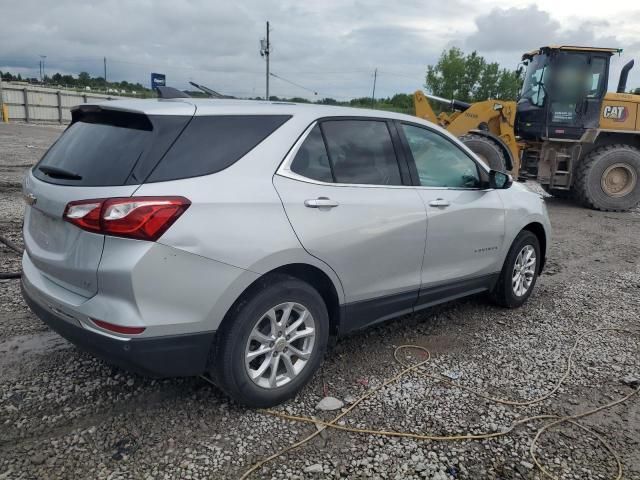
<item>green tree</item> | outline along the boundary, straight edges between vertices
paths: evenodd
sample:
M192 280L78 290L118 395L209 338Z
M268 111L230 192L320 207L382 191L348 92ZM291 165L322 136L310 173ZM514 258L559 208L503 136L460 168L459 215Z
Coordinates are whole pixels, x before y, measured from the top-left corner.
M632 92L636 95L640 95L640 88L637 88Z
M521 73L517 71L505 69L501 70L496 93L493 98L508 100L514 100L520 91L522 82Z
M498 63L490 63L486 65L481 74L478 88L475 93L475 97L484 99L491 98L495 98L497 95L497 87L500 81L501 75Z
M433 94L441 97L471 102L482 101L490 98L509 99L515 99L519 90L521 81L520 75L515 71L500 68L496 62L489 63L475 51L466 55L460 48L454 47L442 52L437 64L428 66L425 79L425 88Z
M413 95L405 94L395 94L390 100L389 102L393 107L399 111L406 112L412 112L414 107L413 102Z
M464 60L465 64L464 71L460 88L462 97L460 100L467 101L473 101L477 94L480 85L480 81L487 66L485 59L478 55L476 51L473 51L472 53L466 56Z
M289 99L287 99L287 101L295 103L310 103L310 101L304 98L300 97L293 97Z
M78 86L89 86L89 85L91 81L91 77L89 73L87 72L80 72L78 76L77 82Z
M462 81L466 64L463 52L458 47L455 47L443 52L436 66L430 64L427 68L425 87L433 94L447 98L457 98L464 101L468 96L462 92Z

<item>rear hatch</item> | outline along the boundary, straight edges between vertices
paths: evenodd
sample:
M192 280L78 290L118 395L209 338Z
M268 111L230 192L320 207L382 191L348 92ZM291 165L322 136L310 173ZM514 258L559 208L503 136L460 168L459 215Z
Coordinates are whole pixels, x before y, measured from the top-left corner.
M85 231L62 219L68 202L87 199L131 196L150 174L193 116L196 107L185 102L144 103L152 107L149 114L124 109L118 101L102 106L85 105L73 111L72 123L34 168L28 173L24 183L24 192L28 205L25 212L24 235L25 247L30 260L47 279L75 293L88 298L97 292L97 272L104 245L104 235Z

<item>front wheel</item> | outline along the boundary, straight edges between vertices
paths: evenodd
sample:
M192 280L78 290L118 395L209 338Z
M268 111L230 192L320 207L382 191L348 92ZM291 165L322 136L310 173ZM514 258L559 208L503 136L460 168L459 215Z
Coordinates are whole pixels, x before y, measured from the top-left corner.
M617 144L602 147L590 153L578 166L576 173L575 192L579 200L588 207L605 211L626 211L636 207L640 204L640 149L629 145Z
M466 146L483 160L485 164L494 170L501 171L506 171L506 161L505 156L500 147L496 142L485 136L471 133L459 137L462 142Z
M516 308L525 303L533 291L539 271L540 253L540 247L538 239L531 231L522 230L515 239L508 253L497 283L492 294L492 298L497 304L509 308Z
M320 294L308 284L290 276L272 275L258 283L231 311L220 333L213 368L214 377L221 388L230 396L240 403L253 407L268 407L276 405L294 396L309 380L322 361L327 345L329 326L327 308Z

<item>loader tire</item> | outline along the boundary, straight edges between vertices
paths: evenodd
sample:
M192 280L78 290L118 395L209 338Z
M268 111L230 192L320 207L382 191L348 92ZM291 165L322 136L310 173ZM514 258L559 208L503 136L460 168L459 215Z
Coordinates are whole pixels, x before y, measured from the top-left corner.
M635 207L640 203L640 149L631 146L622 144L615 144L602 147L588 154L576 168L575 196L582 204L590 208L605 211L626 211Z
M481 135L473 134L468 134L459 137L462 142L466 146L483 160L491 169L504 172L506 171L506 160L504 154L499 146L491 139Z

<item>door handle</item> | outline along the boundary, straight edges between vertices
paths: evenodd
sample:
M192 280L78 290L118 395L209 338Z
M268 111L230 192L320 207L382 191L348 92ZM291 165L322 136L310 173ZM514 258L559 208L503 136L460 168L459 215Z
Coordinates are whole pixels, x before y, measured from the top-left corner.
M450 206L450 202L449 201L442 198L438 198L429 202L429 205L433 207L446 207Z
M333 208L339 206L339 203L326 197L320 197L316 199L308 199L304 201L305 206L309 208Z

